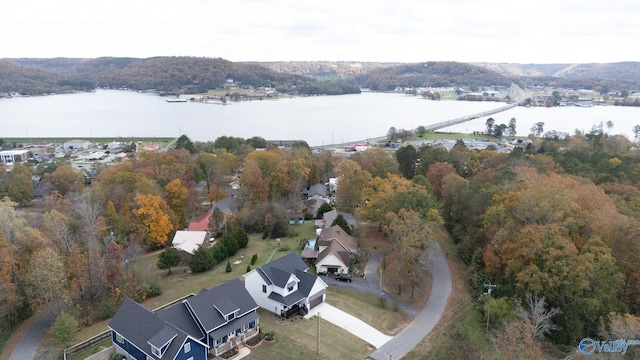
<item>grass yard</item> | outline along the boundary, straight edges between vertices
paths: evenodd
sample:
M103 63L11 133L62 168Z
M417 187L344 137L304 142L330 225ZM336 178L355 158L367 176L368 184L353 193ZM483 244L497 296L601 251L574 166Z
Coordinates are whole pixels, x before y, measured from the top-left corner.
M286 360L309 359L356 359L360 360L364 358L375 349L370 345L346 331L324 320L320 319L320 354L317 356L317 316L306 320L300 317L284 320L274 314L260 309L260 323L263 331L272 331L275 335L275 343L264 343L258 347L251 350L251 354L244 359L271 359Z
M68 356L66 360L83 360L87 358L89 356L107 348L113 346L113 344L110 339L108 339L87 349L72 356Z
M168 276L168 271L157 269L158 252L148 256L144 256L137 260L137 266L142 266L153 270L157 274L163 293L156 297L150 298L141 303L149 309L154 309L181 297L192 293L197 294L204 288L211 288L235 278L240 278L246 273L247 265L254 269L265 264L269 258L273 260L297 250L299 239L316 237L313 221L298 225L290 225L289 231L293 236L282 238L278 241L274 239L262 239L260 234L250 235L250 240L247 248L239 250L234 256L230 258L232 272L226 273L226 261L215 266L212 270L202 273L190 273L189 268L185 266L172 268L172 274ZM83 329L78 335L78 342L85 340L108 329L109 320L103 320ZM258 259L254 266L249 265L253 254L258 254Z
M396 334L410 322L411 318L403 312L396 309L392 306L388 304L383 308L377 296L346 289L330 287L327 290L326 302L354 316L387 335L392 336Z

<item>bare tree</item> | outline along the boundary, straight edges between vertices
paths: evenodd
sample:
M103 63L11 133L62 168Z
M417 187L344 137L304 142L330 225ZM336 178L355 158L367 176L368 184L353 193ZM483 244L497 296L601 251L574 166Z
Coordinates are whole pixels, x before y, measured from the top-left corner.
M506 359L518 359L526 356L529 358L540 358L542 353L539 342L546 334L558 328L552 321L552 318L561 312L556 308L547 309L546 299L544 296L540 297L527 293L525 297L525 306L519 300L516 308L519 319L509 322L504 321L504 331L498 334L494 342L496 346Z
M544 296L540 297L527 292L525 299L527 309L523 308L520 302L518 303L517 312L522 320L530 322L533 326L532 331L529 335L531 339L542 339L545 334L557 329L557 326L552 321L553 317L562 312L557 308L547 309L546 299Z

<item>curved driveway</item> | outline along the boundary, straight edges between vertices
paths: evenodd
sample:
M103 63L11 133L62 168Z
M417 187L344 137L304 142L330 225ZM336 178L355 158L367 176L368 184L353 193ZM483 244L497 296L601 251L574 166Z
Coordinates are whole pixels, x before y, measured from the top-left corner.
M427 303L418 313L412 322L399 333L375 352L370 355L367 359L378 360L399 359L413 349L423 338L427 336L439 321L444 311L452 286L451 277L447 262L443 255L440 247L437 243L433 243L431 262L432 266L432 289Z
M29 328L16 345L9 358L9 360L31 360L35 358L38 347L44 337L47 330L53 322L55 317L55 314L59 312L59 307L49 309L40 316L36 322Z

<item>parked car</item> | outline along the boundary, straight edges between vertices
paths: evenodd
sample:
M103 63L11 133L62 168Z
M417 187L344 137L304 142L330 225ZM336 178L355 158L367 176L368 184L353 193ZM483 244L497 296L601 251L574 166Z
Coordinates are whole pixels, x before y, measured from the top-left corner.
M336 275L336 280L340 281L351 282L352 280L352 276L349 274L340 274Z

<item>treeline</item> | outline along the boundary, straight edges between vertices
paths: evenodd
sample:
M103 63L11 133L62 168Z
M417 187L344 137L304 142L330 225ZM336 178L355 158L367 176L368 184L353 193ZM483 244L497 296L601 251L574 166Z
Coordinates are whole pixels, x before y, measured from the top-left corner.
M229 79L240 86L253 87L273 87L284 93L303 94L334 94L357 93L359 89L343 82L333 81L320 82L304 76L284 74L273 71L259 65L236 63L218 58L180 57L156 57L144 59L122 58L73 59L67 58L41 59L7 59L5 60L26 68L44 71L56 78L59 85L69 85L78 88L85 88L89 86L111 88L125 88L137 90L147 90L151 89L164 93L196 93L224 87Z
M368 88L375 91L390 91L398 87L442 87L495 86L510 86L512 79L492 70L470 64L454 62L426 62L415 64L406 64L381 68L375 68L365 74L355 76L352 81L364 88Z
M229 219L220 244L198 255L198 270L205 271L215 264L224 263L224 257L246 244L246 233L259 233L263 238L288 236L289 213L304 214L301 189L338 177L335 208L356 214L363 220L378 224L392 246L385 260L385 276L392 276L398 294L410 294L427 281L431 244L446 228L452 236L458 255L467 265L476 310L488 324L488 338L505 357L527 356L540 358L544 341L571 352L583 337L610 339L629 338L625 333L640 314L640 233L640 159L627 139L602 132L602 127L595 127L590 133L561 136L554 132L530 136L531 143L508 153L468 150L460 140L451 151L435 146L403 146L392 154L379 147L359 152L346 159L327 152L313 153L305 142L298 142L288 149L278 149L257 136L249 139L222 137L210 142L191 142L185 135L178 140L177 149L162 153L139 152L132 160L101 169L90 185L78 184L82 174L64 162L48 167L43 177L42 218L23 216L5 199L0 211L0 287L0 318L4 333L35 309L64 300L76 307L85 323L110 315L125 296L140 299L158 293L153 270L137 268L131 257L139 249L165 248L176 229L183 229L188 220L203 212L203 197L213 202L226 197L230 182L240 186L235 196L239 208ZM28 204L30 195L20 193L31 187L30 168L18 166L0 178L0 192ZM474 335L465 330L457 333L457 341L446 350L450 358L484 352ZM222 232L221 219L210 222L211 229ZM495 285L490 297L482 295L489 283Z
M503 68L489 65L479 66L466 63L450 62L428 62L416 64L405 64L382 67L376 67L367 72L354 76L350 81L364 88L369 88L375 91L391 91L398 87L467 87L508 86L513 82L524 88L531 86L540 86L570 89L585 89L594 90L605 89L633 91L640 89L640 79L634 71L635 66L617 68L619 64L609 64L613 70L605 73L595 72L574 73L572 77L561 72L553 76L547 75L536 72L528 73L524 70L520 73L506 70Z
M65 84L58 83L58 77L45 71L27 68L4 61L0 61L0 94L18 93L24 95L35 95L49 93L58 93L68 91L72 87Z
M530 145L507 154L490 151L470 151L460 142L450 151L435 146L398 151L400 165L406 167L415 166L417 175L426 174L440 205L440 213L457 246L459 255L468 265L472 288L480 294L487 291L486 284L496 285L489 297L477 296L478 311L489 321L494 345L507 357L516 357L520 354L539 358L543 347L540 341L546 338L562 349L573 349L582 338L624 338L629 325L640 315L640 273L636 265L640 260L639 222L640 178L634 170L640 166L640 159L629 142L597 131L589 134L578 133L561 139L553 137L534 138ZM548 315L544 329L535 324L532 317L537 310ZM527 328L540 332L533 337ZM535 302L539 309L531 308Z
M286 62L257 62L256 64L260 65L280 73L299 75L315 78L320 80L347 79L369 72L371 69L399 65L398 63L362 62L334 61L288 61Z

